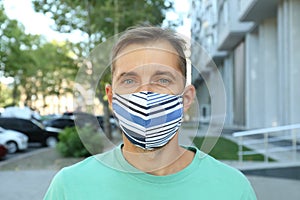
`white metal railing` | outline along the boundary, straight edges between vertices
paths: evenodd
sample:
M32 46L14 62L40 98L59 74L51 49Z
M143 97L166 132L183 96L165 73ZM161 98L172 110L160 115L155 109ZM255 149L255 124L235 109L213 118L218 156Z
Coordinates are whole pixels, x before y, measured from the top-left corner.
M267 162L269 161L269 154L276 152L291 152L293 160L297 160L297 152L300 148L300 140L297 136L297 129L300 129L300 124L292 124L294 125L289 125L277 127L266 128L247 131L235 132L233 133L233 137L239 138L238 141L239 148L238 153L240 163L243 161L243 156L247 155L264 154L264 161ZM271 143L279 142L283 142L285 141L291 141L291 145L283 146L271 145ZM243 148L244 146L253 147L254 145L259 146L256 148L250 148L254 150L244 151ZM250 139L251 136L261 137L258 139ZM260 145L264 146L262 149Z

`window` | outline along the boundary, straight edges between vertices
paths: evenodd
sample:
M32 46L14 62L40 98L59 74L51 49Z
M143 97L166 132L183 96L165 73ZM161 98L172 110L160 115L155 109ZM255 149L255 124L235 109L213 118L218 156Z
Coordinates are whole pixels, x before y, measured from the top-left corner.
M21 120L23 121L21 122L23 127L23 130L29 131L30 130L34 130L38 128L34 125L34 124L29 121L25 120Z

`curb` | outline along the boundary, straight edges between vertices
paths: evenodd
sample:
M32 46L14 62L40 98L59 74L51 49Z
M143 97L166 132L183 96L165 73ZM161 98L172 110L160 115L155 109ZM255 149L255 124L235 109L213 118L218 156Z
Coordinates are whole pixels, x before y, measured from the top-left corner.
M0 168L4 166L18 161L24 159L34 156L38 154L40 154L48 151L54 148L49 147L46 147L41 149L40 149L32 151L33 152L30 152L22 154L19 155L14 157L7 160L2 160L0 163Z

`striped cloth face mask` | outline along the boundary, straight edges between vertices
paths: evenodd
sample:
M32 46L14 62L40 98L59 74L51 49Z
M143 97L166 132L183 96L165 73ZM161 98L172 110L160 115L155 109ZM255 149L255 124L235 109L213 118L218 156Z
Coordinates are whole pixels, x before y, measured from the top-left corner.
M182 95L176 95L162 94L151 92L144 91L136 93L121 95L114 93L112 103L113 111L123 132L130 142L139 147L149 150L155 148L164 146L166 144L174 137L182 122L183 116L183 100Z

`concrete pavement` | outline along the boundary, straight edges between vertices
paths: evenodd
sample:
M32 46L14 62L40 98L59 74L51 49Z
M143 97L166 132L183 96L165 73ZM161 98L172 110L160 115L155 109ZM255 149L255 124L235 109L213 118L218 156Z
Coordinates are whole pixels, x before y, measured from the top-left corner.
M41 200L46 192L49 185L53 176L55 175L56 171L50 170L28 170L24 171L1 171L0 174L1 185L0 190L0 199L3 200Z
M247 176L253 187L256 193L257 197L258 200L285 200L283 199L292 200L299 200L300 196L300 181L292 180L288 179L270 178L254 176Z

